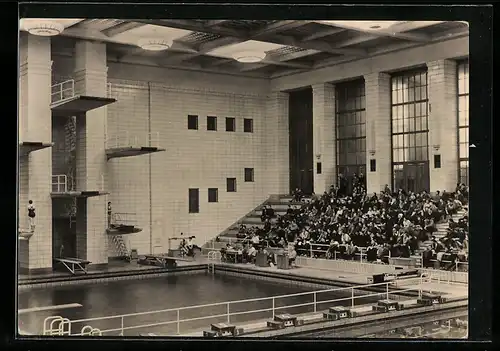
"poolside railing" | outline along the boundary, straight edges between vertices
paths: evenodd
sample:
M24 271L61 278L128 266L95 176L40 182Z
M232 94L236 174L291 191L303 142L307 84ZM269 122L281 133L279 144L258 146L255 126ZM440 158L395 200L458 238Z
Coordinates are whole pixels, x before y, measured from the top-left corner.
M342 252L335 250L329 250L330 244L318 244L314 243L307 251L307 256L297 256L300 257L306 257L315 258L318 254L327 256L327 252L332 256L326 259L334 260L344 260ZM398 260L413 261L416 268L423 268L423 254L413 255L409 258L393 257L389 250L389 254L383 258ZM359 251L353 254L354 260L348 260L362 263L370 263L367 259L367 247L358 247ZM458 272L468 272L468 261L455 261L454 264L453 271ZM221 237L218 239L222 242L226 242L232 244L242 240L241 239L237 239ZM213 239L206 250L215 250L215 242ZM441 260L441 262L450 264L454 262L447 260ZM430 262L436 263L437 259L431 259ZM264 247L269 247L266 242ZM314 250L313 247L317 247Z
M424 291L432 291L432 287L428 285L433 281L429 274L423 274L419 277L404 279L405 284L399 284L399 289L394 289L398 284L394 281L329 289L268 297L222 302L192 306L126 314L75 320L69 320L58 316L45 319L51 321L50 329L45 327L48 322L44 322L44 335L69 335L80 336L85 334L70 332L78 326L92 326L92 330L96 329L100 332L92 335L125 335L125 332L136 331L146 332L156 327L175 326L170 329L170 333L179 335L189 332L182 327L188 322L203 321L204 326L216 322L234 323L238 316L265 313L268 318L291 309L301 307L307 307L309 312L317 312L327 307L344 302L350 302L350 309L365 304L364 299L378 297L387 299L391 298L399 299L402 292L413 292L420 297ZM104 321L108 327L110 321L115 323L115 327L106 329L93 327ZM286 303L287 299L298 297L308 298L308 302L297 303L293 301ZM131 322L135 317L152 317L151 322ZM339 298L329 299L328 294L336 294L343 293L350 296ZM194 317L183 317L182 315L190 311ZM365 290L378 288L384 291L374 292ZM201 312L209 310L214 312L205 315ZM250 307L254 303L260 303L259 307ZM268 306L262 308L263 303ZM241 305L245 308L236 308Z

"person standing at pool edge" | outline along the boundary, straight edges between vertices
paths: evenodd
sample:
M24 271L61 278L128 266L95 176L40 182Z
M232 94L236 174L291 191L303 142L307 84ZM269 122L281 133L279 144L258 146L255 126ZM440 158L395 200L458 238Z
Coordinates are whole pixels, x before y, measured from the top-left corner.
M35 206L32 200L29 200L28 208L29 228L32 231L34 231L35 227L35 218L36 216L35 209L36 211Z

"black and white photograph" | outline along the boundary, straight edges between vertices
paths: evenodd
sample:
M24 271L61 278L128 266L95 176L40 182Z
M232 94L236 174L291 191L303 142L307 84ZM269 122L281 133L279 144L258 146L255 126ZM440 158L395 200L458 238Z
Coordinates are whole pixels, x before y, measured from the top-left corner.
M17 325L19 336L171 338L287 338L468 339L469 329L469 151L476 146L469 139L469 25L468 21L139 19L95 18L30 18L19 19Z

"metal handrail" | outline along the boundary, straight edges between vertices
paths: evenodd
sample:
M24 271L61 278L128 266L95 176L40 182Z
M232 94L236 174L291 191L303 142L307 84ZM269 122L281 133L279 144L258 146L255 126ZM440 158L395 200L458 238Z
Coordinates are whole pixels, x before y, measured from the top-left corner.
M351 301L351 307L355 307L356 300L375 296L384 296L388 299L391 294L399 294L403 292L416 291L420 297L425 290L424 285L432 282L432 278L423 273L420 277L407 279L419 280L417 287L410 287L406 289L399 289L395 291L390 291L390 286L394 286L394 282L389 282L369 284L347 287L320 290L311 292L306 292L269 297L248 299L199 305L168 309L109 316L83 319L71 321L71 324L78 323L85 323L106 320L119 319L121 326L116 328L101 330L101 333L107 333L120 331L122 336L124 331L172 324L177 324L177 334L180 334L180 324L184 322L217 318L226 317L229 324L232 316L262 312L272 312L274 316L277 311L287 308L309 306L313 306L315 312L318 310L317 305L321 304L345 301ZM152 315L167 312L176 312L177 318L173 320L130 326L125 326L124 319L130 317ZM215 307L213 306L226 306L226 313L184 319L180 318L180 312L200 308ZM268 308L252 309L245 311L231 312L230 305L253 302L261 302L268 301L272 302L272 307ZM276 307L276 300L307 295L313 296L313 302L281 306ZM350 297L341 298L329 300L318 300L317 295L322 293L337 292L342 291L351 291ZM369 293L356 296L355 291L362 289L372 287L385 287L385 292Z
M116 212L112 214L112 219L113 219L112 223L120 224L121 223L134 223L137 221L135 217L137 213L127 212Z
M67 175L63 174L59 174L57 175L52 175L52 192L61 193L69 192L68 191L68 184ZM55 189L54 191L54 186L56 187Z
M75 82L73 79L69 79L60 83L55 84L51 86L51 103L55 103L63 101L69 99L73 98L75 95Z
M321 247L330 247L330 244L317 244L315 243L310 245L309 252L309 257L314 259L314 253L326 253L330 250L313 249L312 246ZM364 263L370 263L363 260L366 256L367 247L357 247L361 251L353 254L354 256L359 257L359 262ZM458 267L461 265L468 266L468 261L455 261L455 271L459 272ZM230 244L235 241L238 241L238 239L229 238L225 237L219 237L219 240L230 243ZM423 268L423 252L418 257L417 268ZM390 250L388 255L382 257L385 258L406 259L410 260L412 258L398 257L391 257ZM339 260L336 253L341 253L340 251L334 250L330 252L332 252L334 256L329 259L335 260ZM212 246L211 249L215 249L214 245L215 241L213 239L211 242ZM448 263L452 263L452 261L444 260L440 262ZM436 262L436 259L432 259L431 262ZM412 256L416 258L416 255ZM302 255L297 257L303 257Z
M137 135L131 135L129 131L123 131L105 139L105 149L122 148L128 148L148 146L149 147L155 147L159 148L160 142L160 136L159 132L155 132L147 133L145 137L140 137Z

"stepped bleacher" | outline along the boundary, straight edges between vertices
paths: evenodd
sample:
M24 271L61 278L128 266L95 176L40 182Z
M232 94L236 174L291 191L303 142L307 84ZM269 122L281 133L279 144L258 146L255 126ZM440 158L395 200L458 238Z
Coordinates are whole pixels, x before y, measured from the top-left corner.
M390 263L388 258L419 261L422 266L450 269L459 265L465 266L468 258L467 187L459 185L454 193L407 193L403 191L393 192L387 188L381 193L368 196L363 183L358 181L349 194L345 188L331 187L329 192L306 199L300 196L299 202L294 196L274 196L250 212L217 237L218 244L215 248L226 247L228 243L245 251L245 245L255 246L255 237L259 238L257 247L288 247L292 245L298 255L318 258L353 259L360 258L366 262ZM271 208L271 215L264 219L262 209ZM287 214L291 205L297 209ZM452 225L457 229L451 230L449 220L453 220Z

